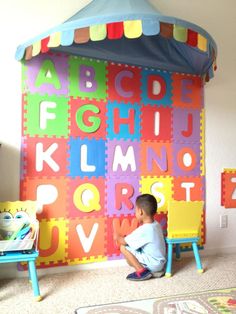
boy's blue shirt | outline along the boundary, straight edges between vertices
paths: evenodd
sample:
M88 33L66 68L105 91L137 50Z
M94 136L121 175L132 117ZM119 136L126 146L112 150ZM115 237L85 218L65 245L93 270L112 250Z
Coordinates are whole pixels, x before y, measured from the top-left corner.
M156 220L152 223L146 223L140 226L131 233L124 238L128 246L134 250L137 250L143 254L146 255L150 262L161 261L166 262L166 247L162 229L160 225Z

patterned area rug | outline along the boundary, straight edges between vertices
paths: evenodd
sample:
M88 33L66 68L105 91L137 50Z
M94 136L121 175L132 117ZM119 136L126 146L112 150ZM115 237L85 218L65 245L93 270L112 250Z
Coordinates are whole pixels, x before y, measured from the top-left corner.
M228 289L214 290L188 294L178 295L160 298L156 298L118 303L108 304L79 308L74 312L77 314L199 314L215 314L213 313L227 314L236 313L236 288L226 288Z

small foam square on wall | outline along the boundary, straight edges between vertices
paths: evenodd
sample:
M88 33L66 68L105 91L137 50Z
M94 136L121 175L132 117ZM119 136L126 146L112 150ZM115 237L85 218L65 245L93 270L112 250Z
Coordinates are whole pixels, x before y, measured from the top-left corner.
M236 169L230 169L226 168L228 169L224 169L221 176L221 205L225 207L226 208L236 208Z

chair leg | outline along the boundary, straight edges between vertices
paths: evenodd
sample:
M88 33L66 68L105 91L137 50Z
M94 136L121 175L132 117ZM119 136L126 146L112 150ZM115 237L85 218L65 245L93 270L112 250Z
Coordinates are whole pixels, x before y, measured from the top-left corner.
M28 263L29 271L29 275L30 279L32 282L32 286L34 295L36 299L36 301L41 301L42 299L41 295L40 294L37 275L35 264L35 262L33 261L29 261Z
M31 270L29 266L29 262L28 264L28 275L29 281L32 285L31 273Z
M180 244L178 243L176 243L175 251L176 255L176 260L180 260L181 256L180 255Z
M200 257L198 249L197 244L198 243L194 242L192 244L194 254L197 267L199 273L203 273L203 270Z
M168 243L168 247L167 262L165 277L171 277L172 261L173 250L173 246L172 243Z

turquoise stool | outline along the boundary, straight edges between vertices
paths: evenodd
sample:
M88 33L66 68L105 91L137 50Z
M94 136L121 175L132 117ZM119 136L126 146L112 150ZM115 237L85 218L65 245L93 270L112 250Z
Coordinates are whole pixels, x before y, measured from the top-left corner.
M29 278L32 284L33 291L36 301L41 301L42 299L39 289L37 274L36 270L35 261L39 254L38 251L34 250L29 250L31 251L17 251L5 252L0 255L0 263L8 263L27 262L28 264Z
M167 257L167 261L165 277L171 277L172 273L172 266L173 252L173 248L174 244L175 246L176 259L180 259L180 244L187 243L191 243L192 245L194 255L197 267L197 271L200 273L203 273L203 270L199 253L197 244L200 238L199 237L195 237L193 238L176 238L174 239L166 238L168 252Z

